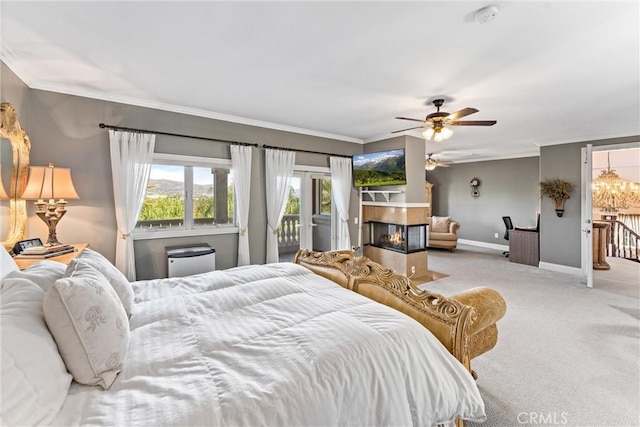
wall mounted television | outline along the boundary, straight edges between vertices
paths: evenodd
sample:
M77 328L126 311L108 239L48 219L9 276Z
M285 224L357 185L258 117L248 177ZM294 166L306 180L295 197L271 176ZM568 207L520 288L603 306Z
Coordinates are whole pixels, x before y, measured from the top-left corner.
M394 185L406 185L405 153L404 149L395 149L386 151L354 155L352 158L352 167L353 183L355 187L383 186Z

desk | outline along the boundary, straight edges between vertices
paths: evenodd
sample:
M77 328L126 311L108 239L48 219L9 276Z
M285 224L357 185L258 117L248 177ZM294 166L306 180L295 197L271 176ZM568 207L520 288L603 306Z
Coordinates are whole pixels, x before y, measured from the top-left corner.
M539 233L536 231L527 231L514 229L509 231L509 258L510 262L513 262L530 265L538 267L539 263Z
M76 251L45 259L49 261L54 261L62 263L67 264L72 260L78 256L83 250L90 245L87 243L83 243L79 244L73 244ZM21 271L36 263L45 260L40 258L13 258L16 264Z

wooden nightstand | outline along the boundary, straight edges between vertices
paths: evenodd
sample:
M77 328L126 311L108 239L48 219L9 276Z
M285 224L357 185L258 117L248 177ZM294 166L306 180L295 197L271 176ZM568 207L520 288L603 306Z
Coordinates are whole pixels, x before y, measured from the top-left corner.
M78 244L73 244L76 251L45 259L47 260L59 262L67 264L72 260L78 256L83 250L90 245L87 243L82 243ZM35 263L45 260L43 259L36 258L34 259L28 259L14 258L15 262L20 269L23 270Z

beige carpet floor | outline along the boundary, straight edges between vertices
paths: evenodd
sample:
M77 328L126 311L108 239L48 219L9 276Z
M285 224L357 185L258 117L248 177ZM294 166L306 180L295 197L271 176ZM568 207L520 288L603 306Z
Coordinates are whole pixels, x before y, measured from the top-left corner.
M467 424L486 427L534 425L591 426L640 426L640 264L620 259L608 259L613 268L609 271L596 271L594 289L588 289L576 276L553 272L511 262L498 251L462 245L455 253L430 249L428 257L429 268L450 276L419 286L448 296L475 286L489 286L501 292L507 302L508 313L499 323L499 340L496 348L472 360L473 369L479 374L478 385L485 402L488 418L483 424Z

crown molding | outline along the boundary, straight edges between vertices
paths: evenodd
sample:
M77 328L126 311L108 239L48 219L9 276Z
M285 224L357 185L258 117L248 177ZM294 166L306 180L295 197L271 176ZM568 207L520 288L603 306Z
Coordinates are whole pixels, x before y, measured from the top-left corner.
M67 85L35 81L29 78L28 72L16 66L15 57L3 42L3 50L0 55L0 59L31 89L41 90L88 98L147 108L178 113L187 115L208 118L228 122L312 136L361 144L365 144L363 139L303 128L220 113L161 102L120 95L109 94L104 92L87 89L80 89Z
M147 100L119 95L113 95L97 91L85 90L80 90L63 85L36 82L28 85L31 89L42 90L118 103L178 113L187 115L208 118L228 122L306 135L361 144L365 143L362 139L302 128L270 122L252 119L199 109L187 107L156 101Z

